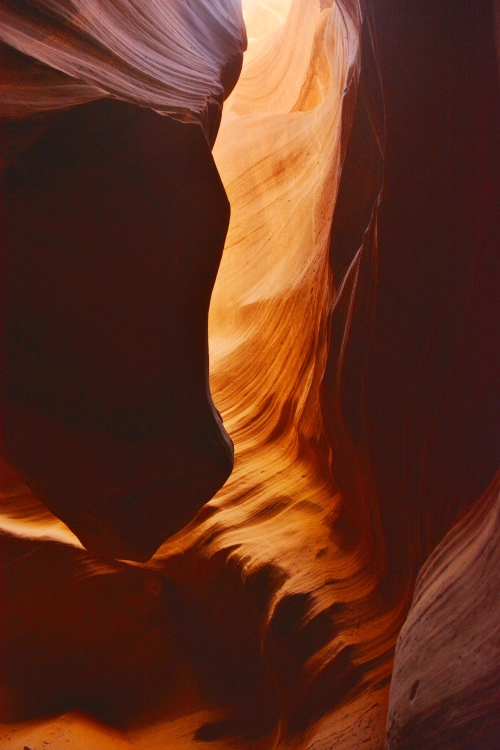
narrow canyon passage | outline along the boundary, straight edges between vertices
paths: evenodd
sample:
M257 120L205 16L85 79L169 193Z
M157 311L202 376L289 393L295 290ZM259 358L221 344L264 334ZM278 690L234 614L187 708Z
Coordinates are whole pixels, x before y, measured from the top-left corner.
M480 736L483 750L495 750L498 733L498 572L493 541L498 532L498 488L490 418L492 386L489 361L474 361L492 342L490 264L493 200L466 211L466 197L494 184L490 67L495 58L486 21L467 31L466 9L455 23L452 4L414 14L387 0L367 4L346 0L243 0L248 45L239 79L220 112L220 94L200 118L196 114L197 76L205 88L214 71L195 55L161 71L164 110L178 119L170 129L197 128L184 151L202 164L198 186L211 185L204 216L211 218L224 203L212 170L215 163L232 211L210 304L208 331L211 396L234 446L234 471L223 465L212 481L212 455L189 452L197 485L208 488L196 516L152 553L141 549L133 562L79 538L43 504L5 461L1 463L2 665L0 747L62 750L202 750L382 750L442 750L443 732L454 740L450 750L476 750L473 737ZM437 142L470 146L465 167L451 159L452 150L424 145L431 110L441 96L452 110L468 99L481 114L481 148L469 123L449 131L449 112L439 122ZM464 76L463 90L436 74L435 93L421 84L437 59L454 82L454 43L472 51L475 38L483 39L484 57L470 55L476 76ZM55 78L45 91L102 113L97 72L75 88ZM169 174L175 188L166 192L175 227L189 228L189 180L180 161ZM140 77L127 80L131 58L124 63L127 96L112 107L141 103L137 122L152 117L144 87L155 68L150 50ZM205 331L199 331L193 409L220 425L204 383ZM207 247L205 274L215 277L225 206ZM222 44L216 66L234 60L233 49L220 29L212 45ZM164 521L155 525L154 502L146 531L155 531L154 548L171 533ZM143 304L151 302L153 329L164 312L144 287ZM412 64L394 65L408 41L414 40ZM426 39L434 23L436 53L427 63ZM188 82L182 96L168 89L169 76ZM457 203L459 177L471 174L478 182L464 180L466 196ZM174 323L169 337L189 349ZM212 139L218 127L212 161L204 138ZM137 328L134 348L148 345ZM175 446L167 473L177 472ZM402 106L405 95L414 105L411 114ZM487 19L490 4L479 3ZM156 269L146 277L154 287Z
M107 668L97 695L94 676L57 677L64 655L33 670L41 677L47 667L55 684L50 690L37 690L41 711L51 710L69 689L81 694L80 705L113 723L155 721L155 729L125 735L139 747L160 747L181 726L185 738L168 742L183 748L203 720L214 736L212 746L290 746L294 734L306 731L309 723L334 711L340 732L359 722L354 737L382 740L391 652L397 631L398 608L379 606L375 593L378 579L365 550L347 541L344 529L336 530L339 496L329 468L329 449L322 422L318 391L326 363L328 316L334 295L329 262L329 237L339 175L342 101L357 43L357 19L307 0L276 5L276 13L259 34L266 10L256 2L247 7L249 44L239 82L226 104L213 156L231 203L231 223L210 309L209 336L212 395L235 445L235 468L229 481L193 524L164 545L144 569L146 602L165 575L178 583L189 604L179 604L176 592L152 606L162 626L142 638L145 664L130 664L131 647L117 657L124 664ZM77 544L67 528L25 495L14 487L2 525L6 533L38 540L28 554L52 556L50 541ZM211 730L210 714L177 719L190 692L198 696L199 710L218 704L229 717ZM62 559L82 561L84 579L91 574L112 575L113 564L103 567L65 546ZM194 607L200 624L180 627L191 631L187 642L173 647L184 607ZM127 607L127 577L142 574L120 565L115 574L125 581L118 597ZM117 690L112 677L116 669L128 685ZM75 624L66 623L65 640L75 639ZM129 695L135 678L146 695ZM345 697L355 694L352 714L344 708ZM181 662L172 664L168 652L183 651ZM127 718L116 707L121 699L132 715ZM88 583L87 602L99 595ZM225 601L229 585L238 603ZM63 719L50 728L64 734ZM26 695L25 700L37 710L37 698ZM69 591L56 573L57 587ZM157 671L156 677L141 674L149 669ZM192 566L205 572L190 575ZM71 718L73 728L83 720ZM132 674L125 680L127 662Z

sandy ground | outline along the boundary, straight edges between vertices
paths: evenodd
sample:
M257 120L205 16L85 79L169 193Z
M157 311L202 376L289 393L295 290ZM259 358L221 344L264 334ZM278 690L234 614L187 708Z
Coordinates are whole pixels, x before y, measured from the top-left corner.
M149 727L126 732L122 732L97 721L89 715L79 711L73 711L64 715L40 720L10 724L0 724L0 749L5 750L92 750L124 750L132 748L139 750L225 750L240 748L247 750L267 750L273 741L271 737L255 742L242 744L235 738L210 742L195 739L196 732L201 726L222 718L221 712L203 711Z
M202 710L148 726L127 731L120 731L98 721L85 712L73 711L60 716L11 724L0 724L0 750L120 750L221 750L291 750L357 750L361 747L371 750L379 750L383 741L387 708L388 687L367 692L345 706L324 717L304 735L284 743L277 738L278 727L270 735L255 741L244 741L235 737L207 740L196 739L195 735L202 726L210 725L217 726L217 722L224 720L225 712L220 710Z

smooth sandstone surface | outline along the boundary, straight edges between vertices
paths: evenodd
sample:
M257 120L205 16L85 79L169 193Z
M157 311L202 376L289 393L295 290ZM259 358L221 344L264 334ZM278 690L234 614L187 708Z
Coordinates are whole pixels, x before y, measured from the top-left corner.
M190 187L200 163L213 178L216 166L231 205L231 220L209 311L210 389L235 448L235 471L215 497L144 565L109 560L88 552L6 464L2 469L2 680L0 746L110 747L276 750L332 750L430 748L476 750L478 736L488 749L498 740L498 584L495 560L498 514L496 485L489 486L498 463L494 439L494 264L496 158L494 123L498 80L489 2L427 4L338 2L251 0L243 3L249 42L240 78L225 106L213 155L194 131L186 152L197 154L190 173L171 167L170 176ZM145 147L160 181L165 170L147 133L193 126L164 125L159 115L143 110L129 116L148 147L130 138L129 155ZM151 351L143 329L136 328L135 342L151 372ZM133 280L145 295L157 278L145 262L145 276ZM171 209L182 237L192 216ZM136 112L132 106L107 101L102 111ZM225 198L217 186L205 200L216 209ZM188 363L182 385L187 387L194 372ZM109 356L109 382L118 363ZM191 456L201 479L207 470ZM122 320L106 322L120 333ZM186 294L186 315L195 298Z
M499 477L498 476L470 512L455 525L429 557L419 574L410 611L398 639L387 723L386 748L433 748L450 747L467 750L480 747L489 750L498 747L499 736L498 705L500 689L500 625L498 617L499 580L498 539L500 519Z

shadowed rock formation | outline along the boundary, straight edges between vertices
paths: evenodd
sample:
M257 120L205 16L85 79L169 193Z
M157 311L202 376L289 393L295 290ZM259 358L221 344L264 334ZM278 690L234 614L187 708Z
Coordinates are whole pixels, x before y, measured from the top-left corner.
M429 557L420 571L411 608L398 640L388 715L387 748L437 748L446 747L471 750L479 747L488 750L498 747L500 736L498 715L500 650L500 629L498 617L499 565L498 557L499 511L499 482L497 478L473 507L450 531Z
M2 469L3 513L3 720L20 723L0 726L0 748L19 738L33 746L52 736L62 744L100 742L103 748L251 750L380 750L384 742L390 750L492 748L498 744L498 578L495 568L497 509L495 422L495 341L494 246L498 217L498 75L491 3L329 2L274 0L244 2L249 42L239 81L220 113L216 90L197 124L171 122L152 111L113 101L93 102L53 116L24 154L39 154L39 164L63 147L96 155L77 174L92 176L81 188L88 196L108 156L134 206L163 185L148 227L157 227L158 266L136 250L135 212L125 224L123 244L135 259L133 276L118 250L103 265L114 299L105 298L93 270L98 253L78 237L107 230L105 219L82 221L75 243L90 263L73 267L75 306L110 311L99 327L112 355L87 335L84 349L74 348L68 325L53 313L59 335L49 345L67 341L79 377L70 382L108 383L111 396L75 413L83 423L97 415L112 438L131 427L151 429L159 414L155 374L187 397L177 407L189 416L193 403L220 436L220 424L208 397L197 401L206 370L190 368L206 361L206 329L178 327L159 317L163 306L189 320L199 295L190 295L181 281L196 280L201 257L212 281L221 260L209 311L210 388L235 447L235 469L220 491L144 565L104 560L86 550L7 465ZM150 465L139 478L191 466L193 486L209 477L203 457L194 450L200 422L185 442L158 442L162 469L149 448L142 453ZM160 233L182 244L197 211L222 237L227 229L227 205L218 172L232 207L223 256L216 240L207 256L193 239L193 254L164 258ZM66 293L67 264L52 278L31 275L29 290L51 288L51 298ZM168 517L155 529L156 501L152 497L149 527L141 518L128 526L136 533L169 535ZM10 185L32 185L34 159L20 155ZM28 392L44 380L20 364L11 384ZM148 407L137 422L126 396L138 386ZM155 332L172 340L175 362L151 347ZM125 293L131 286L150 315L137 319ZM31 264L18 253L8 256L13 281ZM49 191L74 212L72 199L54 178ZM51 408L61 409L59 375L52 380ZM22 721L46 711L69 713L32 723ZM10 293L16 326L26 306ZM89 371L80 352L100 357L97 371ZM83 462L80 446L68 443L66 455ZM81 132L75 118L85 118L97 139ZM14 235L35 234L19 217ZM114 525L124 516L106 495ZM128 491L133 471L127 460L122 487ZM20 430L16 445L25 455L30 444ZM233 57L226 77L236 79L239 61ZM50 454L40 439L33 460ZM165 421L179 436L174 409ZM141 444L141 430L126 438L135 447ZM77 283L84 273L92 298ZM110 316L118 301L127 316ZM220 122L213 162L209 150ZM163 137L177 148L162 153ZM170 303L160 291L175 286ZM26 331L37 333L34 314ZM61 463L47 471L53 482ZM138 168L145 152L147 175Z
M97 20L89 7L48 3L31 7L8 2L3 8L4 107L4 252L3 265L3 455L53 513L65 522L89 550L111 557L146 561L164 540L183 527L223 484L232 469L232 446L209 392L207 326L208 308L229 222L228 202L210 152L220 123L221 101L234 87L241 67L244 32L237 6L193 5L189 12L175 3L131 15L103 5ZM137 104L145 104L189 122L176 121ZM137 47L122 44L133 30ZM129 102L104 99L111 94ZM110 43L106 54L102 48L104 38Z
M388 564L399 567L411 558L417 569L449 528L461 508L479 496L497 469L495 375L497 318L495 314L496 244L498 233L498 87L491 3L464 4L458 15L453 4L443 3L438 9L425 5L378 3L374 5L372 27L378 62L361 69L361 93L352 130L353 142L344 167L332 239L332 260L338 286L345 285L335 304L332 323L335 337L325 384L324 410L334 444L338 446L336 476L351 494L374 493L389 545ZM369 179L360 194L353 195L365 159L373 165L383 149L383 181L381 194ZM375 212L362 249L358 247L372 206ZM346 449L356 456L358 472L345 456ZM349 222L348 206L363 223ZM343 321L350 315L349 336L345 335Z
M232 467L232 447L210 398L207 379L207 312L229 220L229 206L201 127L184 124L130 104L105 100L53 115L42 115L42 134L6 170L4 179L5 215L5 349L4 454L44 503L76 533L86 548L115 558L148 559L166 538L186 524L225 481ZM6 125L12 138L33 122Z
M386 592L403 601L410 594L412 577L457 519L485 490L497 470L499 453L498 430L498 268L500 143L498 78L492 3L409 3L376 2L365 18L360 84L333 222L331 256L338 292L332 314L332 337L322 397L323 413L333 449L334 474L344 498L343 524L355 528L371 552ZM432 620L423 621L418 607L410 616L406 638L397 659L390 693L396 703L388 734L389 747L478 747L499 744L500 728L493 712L498 711L500 688L491 678L491 656L476 656L451 641L453 595L457 613L464 610L464 638L495 638L481 612L456 585L449 590L448 611L434 612ZM440 680L446 652L450 677L470 667L488 695L483 702L478 687L468 703L449 697ZM417 716L410 678L416 662L428 658L425 685L433 708ZM498 613L498 582L490 569L486 584ZM471 546L476 532L472 515L461 530ZM444 627L447 645L430 637ZM460 553L449 546L448 570L453 570L453 555ZM429 638L423 654L419 652L420 638ZM398 658L407 666L398 671Z

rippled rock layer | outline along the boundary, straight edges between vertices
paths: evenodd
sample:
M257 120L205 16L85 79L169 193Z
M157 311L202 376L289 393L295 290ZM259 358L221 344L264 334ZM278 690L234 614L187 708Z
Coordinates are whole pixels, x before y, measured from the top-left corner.
M243 5L249 43L237 85L244 40L236 3L192 2L177 34L159 27L165 41L158 76L165 82L170 46L181 37L192 45L191 67L179 89L185 102L147 99L155 89L130 50L113 63L122 87L94 96L97 79L84 67L76 86L84 104L65 111L6 121L13 158L7 174L6 353L5 465L2 470L3 648L1 720L0 744L54 742L54 747L128 748L287 750L465 748L498 747L498 639L499 591L495 546L498 530L497 444L495 438L496 307L494 242L498 235L498 73L491 3L332 2L311 0L246 0ZM20 80L42 110L62 80L75 93L71 71L43 58L43 73L20 58L34 53L17 42L9 53L9 102L21 100ZM100 58L90 3L51 4L50 23L66 13L65 42L78 56L86 39L85 65ZM203 41L203 25L211 17L228 24L213 55ZM122 30L142 36L145 19L125 3L129 12ZM123 84L140 78L145 92L133 97ZM6 5L13 28L20 7ZM189 86L200 78L195 103Z

